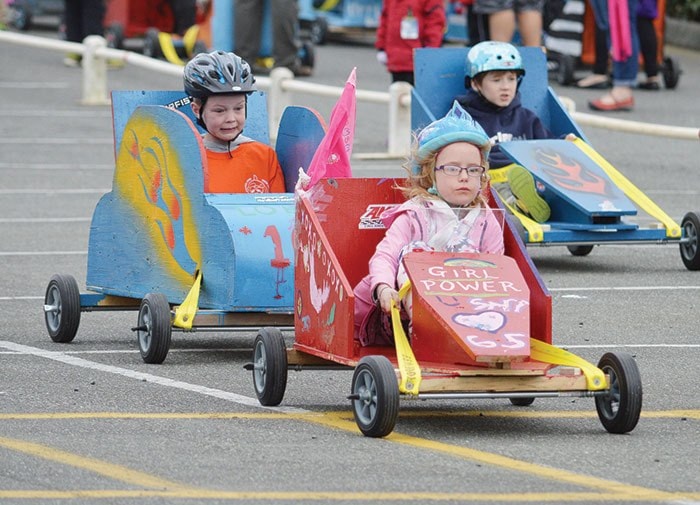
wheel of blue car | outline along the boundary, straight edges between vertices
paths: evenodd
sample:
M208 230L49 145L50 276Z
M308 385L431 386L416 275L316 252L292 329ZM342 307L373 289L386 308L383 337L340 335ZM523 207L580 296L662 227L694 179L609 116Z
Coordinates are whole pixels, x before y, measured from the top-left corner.
M354 417L357 425L364 435L370 437L385 437L393 431L398 416L399 402L399 395L398 384L395 371L390 361L385 356L366 356L361 359L353 374L351 399Z
M138 315L137 338L140 351L143 361L150 364L159 364L164 361L168 353L171 341L172 329L170 305L165 295L158 293L148 293L141 302Z
M163 55L160 47L159 32L156 28L149 28L146 32L143 39L143 47L142 51L144 56L155 58L159 58Z
M591 253L594 247L593 245L581 245L577 246L567 246L567 248L573 256L586 256Z
M700 218L698 212L688 212L684 217L681 223L683 234L684 242L680 244L680 252L682 260L688 270L700 270Z
M44 304L44 316L46 325L50 338L56 343L68 343L73 340L79 327L81 311L79 287L73 276L57 274L51 278L46 290Z
M318 16L316 20L312 22L310 30L310 38L311 42L315 45L324 45L327 41L328 30L329 26L326 18L322 16Z
M308 67L313 68L315 64L315 50L314 45L310 42L306 41L301 44L301 47L299 53L300 60L302 65Z
M254 343L253 366L253 382L256 394L262 406L275 406L281 403L286 389L287 379L287 360L286 347L282 333L279 329L269 327L260 329Z
M639 370L633 357L627 353L606 353L600 359L598 366L609 378L607 394L595 397L595 401L599 419L608 432L618 434L626 433L634 429L638 422L640 416L642 404L642 385Z

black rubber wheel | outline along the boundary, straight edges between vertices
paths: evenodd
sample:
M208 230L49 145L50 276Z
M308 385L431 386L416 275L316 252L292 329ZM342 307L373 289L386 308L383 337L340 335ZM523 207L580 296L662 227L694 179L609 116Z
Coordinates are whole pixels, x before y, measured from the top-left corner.
M606 353L600 359L598 366L609 378L609 389L606 395L594 397L599 419L608 432L616 434L622 434L633 430L637 424L640 416L642 404L642 386L640 374L635 360L629 353Z
M311 42L315 45L323 45L327 42L328 30L329 25L327 20L324 16L319 16L311 25L309 38Z
M687 212L681 223L683 236L688 242L680 244L680 252L682 260L687 269L693 271L700 270L700 218L698 212Z
M557 78L557 82L561 85L566 86L571 85L574 81L575 63L575 58L569 55L560 55L558 59Z
M302 65L307 67L313 68L315 64L315 50L314 45L310 42L307 41L302 43L299 53L300 60Z
M580 246L567 246L567 248L573 256L586 256L591 253L594 247L593 245L584 245Z
M282 333L278 328L267 327L260 329L254 343L253 366L253 382L256 394L261 405L268 406L275 406L280 404L285 393L288 373L286 347Z
M160 48L159 33L157 29L153 28L149 28L146 32L143 39L143 55L149 57L158 59L162 56L162 52Z
M517 397L515 398L510 398L510 401L512 405L520 407L525 407L531 405L535 401L535 397Z
M138 315L137 339L143 362L151 364L160 364L165 360L170 347L172 331L170 306L166 296L160 293L148 293L141 302Z
M390 361L385 356L366 356L361 359L353 374L352 385L352 405L354 417L357 425L363 434L368 437L385 437L393 431L398 416L399 402L399 395L398 384L395 371Z
M32 14L30 8L22 2L14 2L9 8L10 13L9 14L10 24L18 30L25 31L30 29L32 21Z
M123 26L119 23L114 23L105 28L104 32L104 36L107 42L107 46L111 48L118 49L123 49L124 45L124 31Z
M76 335L80 321L81 311L79 287L73 276L57 274L51 278L46 290L44 304L44 318L50 338L56 343L70 343Z
M669 57L663 57L662 73L665 87L668 89L674 89L677 85L679 81L682 71L678 62L675 58Z

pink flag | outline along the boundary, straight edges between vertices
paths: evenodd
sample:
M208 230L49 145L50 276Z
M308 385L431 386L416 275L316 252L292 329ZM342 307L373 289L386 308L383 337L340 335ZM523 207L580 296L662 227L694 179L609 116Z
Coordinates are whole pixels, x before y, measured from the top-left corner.
M346 82L343 92L332 110L327 131L316 151L307 171L310 180L304 189L310 188L323 177L333 177L340 178L352 176L350 161L352 151L355 127L356 105L355 91L356 87L356 68L353 68Z
M628 3L627 0L608 0L609 24L610 31L612 59L617 62L624 61L632 55L632 37L629 19Z

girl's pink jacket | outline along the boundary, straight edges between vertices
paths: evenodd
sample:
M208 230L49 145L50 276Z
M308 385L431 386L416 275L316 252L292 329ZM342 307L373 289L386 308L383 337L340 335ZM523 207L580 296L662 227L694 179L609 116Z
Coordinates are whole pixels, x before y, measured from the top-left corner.
M381 282L396 288L396 279L402 252L407 245L414 244L435 250L503 254L504 250L502 223L489 209L479 213L475 220L466 227L464 235L453 235L447 244L441 247L433 247L429 244L439 231L444 230L446 226L464 223L467 217L458 222L453 210L443 200L425 200L413 198L392 209L385 211L381 218L387 230L384 237L377 246L376 250L369 262L369 274L362 279L354 289L355 301L355 335L365 345L360 336L366 333L360 331L364 326L372 309L377 307L373 295L376 286Z
M414 68L413 61L413 49L423 47L441 47L446 27L446 17L444 5L444 0L384 0L381 15L376 34L375 48L385 51L387 55L387 68L389 72L412 72ZM401 38L401 22L408 14L409 8L418 23L419 35L418 39L406 40Z

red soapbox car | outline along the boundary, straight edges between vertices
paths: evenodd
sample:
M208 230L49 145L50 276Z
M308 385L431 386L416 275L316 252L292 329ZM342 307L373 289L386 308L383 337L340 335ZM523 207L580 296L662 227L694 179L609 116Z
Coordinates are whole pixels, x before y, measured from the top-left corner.
M411 252L403 260L410 279L413 299L412 327L408 339L395 319L394 326L395 345L362 345L355 337L353 288L368 271L368 261L385 231L379 217L383 210L404 200L393 179L329 178L323 179L297 200L295 223L295 341L288 349L280 330L272 327L262 328L255 339L253 361L245 367L252 371L255 391L261 404L268 406L280 405L285 392L288 370L355 368L349 397L356 423L365 436L382 437L392 432L398 417L400 399L447 399L508 398L516 406L530 405L535 398L565 396L594 397L599 419L610 433L627 433L635 427L641 412L642 388L639 370L631 354L606 353L596 366L552 344L552 299L509 220L503 225L505 255L455 253ZM492 208L483 212L500 213L491 194Z

